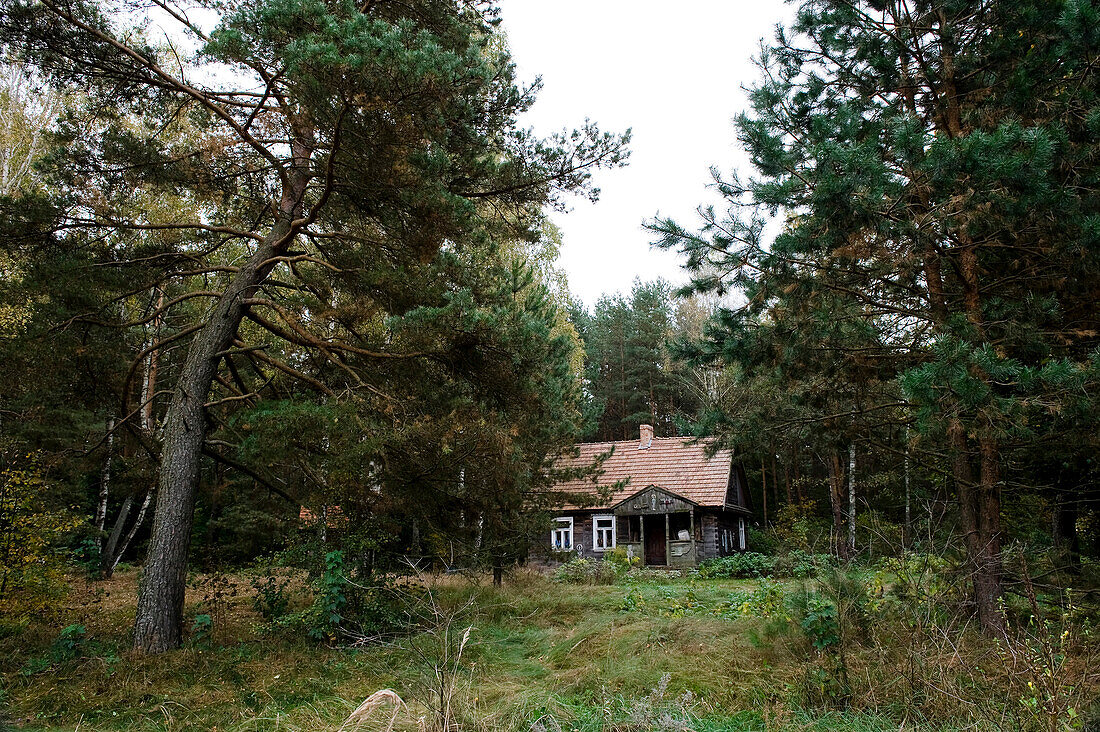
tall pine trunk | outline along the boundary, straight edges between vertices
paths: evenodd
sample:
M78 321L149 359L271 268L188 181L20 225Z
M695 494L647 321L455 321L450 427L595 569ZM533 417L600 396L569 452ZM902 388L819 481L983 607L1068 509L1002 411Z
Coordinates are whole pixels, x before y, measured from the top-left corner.
M1061 486L1056 492L1052 520L1052 536L1054 546L1059 555L1061 561L1067 570L1076 573L1081 572L1080 541L1076 525L1079 513L1078 498L1074 491Z
M1000 456L997 442L990 438L981 438L979 442L980 464L980 476L978 486L979 535L981 540L981 552L979 556L979 570L975 577L974 593L978 605L980 625L988 633L1002 636L1005 631L1005 619L1001 607L1001 598L1003 594L1003 578L1002 539L1000 514L1001 508Z
M903 549L907 549L911 546L912 542L911 507L911 488L910 455L909 428L906 426L905 435L904 472L904 517L902 543Z
M768 494L767 475L764 460L761 458L761 472L763 512L763 526L765 530L767 530L768 524Z
M962 424L956 423L950 427L949 434L953 455L953 473L958 497L967 558L967 569L972 587L972 597L981 629L988 634L999 635L1004 633L1004 617L1000 607L1002 592L1002 562L1001 555L999 458L994 440L984 439L979 441L979 475L976 481L974 477L970 444Z
M1005 620L1000 604L1003 587L1003 561L1001 555L1000 503L1000 457L998 444L991 435L978 438L979 478L974 480L971 440L966 426L955 417L948 427L948 438L953 460L952 471L958 497L968 572L972 588L972 598L982 630L991 635L1004 635ZM983 306L981 300L980 269L976 246L963 233L960 237L963 245L953 264L962 284L962 311L980 339L985 337ZM931 316L938 330L945 327L949 313L938 252L931 248L926 254L924 265ZM960 133L956 110L947 116L952 122L947 128L954 137ZM972 374L989 384L989 375L976 368ZM971 422L975 432L983 430L978 417Z
M245 303L269 275L276 263L273 259L286 251L294 236L293 221L300 212L309 173L310 146L297 141L292 146L295 163L284 188L276 222L255 252L237 272L209 315L205 324L190 344L186 359L177 381L166 417L155 511L147 558L141 580L134 634L134 649L150 653L158 653L178 647L181 643L187 561L202 451L207 432L204 404L211 390L221 354L231 346L245 313Z
M976 543L969 546L976 553L970 558L973 574L973 595L982 629L988 634L1004 635L1005 621L1000 605L1002 592L1003 570L1001 545L1000 511L1001 507L1000 452L996 438L981 432L988 427L981 423L985 420L980 415L973 418L973 431L978 433L979 478L976 485L969 489L973 494L968 500L973 502L975 513L973 526L966 528L968 532L976 531ZM963 286L963 303L967 318L982 341L986 341L985 322L981 297L980 270L977 247L963 232L959 237L963 245L958 256L958 270ZM974 366L971 373L993 390L992 379L983 369Z

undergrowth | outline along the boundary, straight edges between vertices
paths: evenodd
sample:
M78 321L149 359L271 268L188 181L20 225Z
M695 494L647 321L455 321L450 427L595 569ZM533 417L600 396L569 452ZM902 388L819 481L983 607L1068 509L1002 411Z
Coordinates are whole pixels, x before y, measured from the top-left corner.
M902 574L823 572L816 578L733 580L680 577L654 583L627 572L617 584L578 586L520 572L502 589L453 577L426 578L405 606L404 632L378 639L331 636L319 643L304 633L272 632L272 618L292 616L334 599L301 577L284 574L271 580L226 575L217 617L197 581L188 600L189 618L207 615L220 631L200 623L182 650L149 659L128 651L136 574L125 570L106 585L76 582L68 603L49 619L24 621L0 634L0 696L13 723L32 729L129 730L335 730L355 712L364 729L499 730L542 732L777 730L997 729L1054 730L1084 729L1098 684L1091 670L1091 637L1068 616L1049 616L1019 627L1019 634L999 645L980 638L962 617L944 616L934 597L922 597Z

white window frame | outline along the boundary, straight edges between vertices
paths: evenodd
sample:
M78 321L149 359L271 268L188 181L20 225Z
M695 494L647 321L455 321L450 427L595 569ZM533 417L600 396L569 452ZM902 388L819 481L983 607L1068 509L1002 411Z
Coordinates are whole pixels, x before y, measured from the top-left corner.
M738 518L738 535L739 547L742 552L746 549L746 527L744 518Z
M550 542L552 550L566 552L573 551L575 547L574 534L574 521L573 517L559 517L555 519L555 525L550 534ZM564 543L558 540L564 538Z
M593 550L602 552L613 550L616 545L616 518L614 514L608 515L595 515L592 517L593 535ZM602 520L610 520L610 527L600 527L598 523ZM606 545L607 536L605 532L609 532L610 545Z

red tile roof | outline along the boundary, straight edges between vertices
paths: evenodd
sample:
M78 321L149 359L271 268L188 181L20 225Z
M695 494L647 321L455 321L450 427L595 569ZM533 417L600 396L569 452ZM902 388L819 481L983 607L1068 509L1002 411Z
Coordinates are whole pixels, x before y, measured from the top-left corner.
M653 484L702 506L721 506L725 504L732 463L732 451L721 449L708 459L707 452L714 440L677 437L652 439L647 448L641 449L639 440L580 444L576 446L579 454L559 460L560 467L584 466L592 464L598 456L614 448L613 453L601 464L602 473L595 478L575 479L557 484L554 489L563 493L593 495L597 503L583 508L606 509ZM611 491L606 499L598 498L599 488L608 488L620 480L626 480L625 485ZM566 504L565 510L578 507Z
M347 521L339 505L329 505L326 512L327 518L326 525L330 528L341 526ZM319 517L309 508L300 505L299 519L304 522L309 523L315 523L320 521Z

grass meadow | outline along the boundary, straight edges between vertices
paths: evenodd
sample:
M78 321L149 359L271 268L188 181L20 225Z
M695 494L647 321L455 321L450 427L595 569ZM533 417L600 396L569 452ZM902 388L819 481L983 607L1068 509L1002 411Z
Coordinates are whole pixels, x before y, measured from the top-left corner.
M1049 670L1019 647L983 640L964 626L919 629L903 622L869 618L839 626L845 638L826 649L805 627L807 614L796 620L768 597L806 592L807 581L708 580L655 575L608 584L561 584L533 571L516 572L498 589L480 577L429 577L416 582L418 595L430 610L414 632L390 637L317 641L274 627L255 611L252 586L244 575L221 576L213 604L202 577L191 583L189 618L205 611L212 620L193 629L182 650L151 658L128 650L138 572L126 569L105 583L73 578L67 598L41 618L2 621L0 643L4 725L27 730L287 730L521 730L532 732L780 730L1047 729L1051 717L1082 728L1093 689L1084 655L1069 655L1054 670L1066 705L1035 692L1035 681Z

